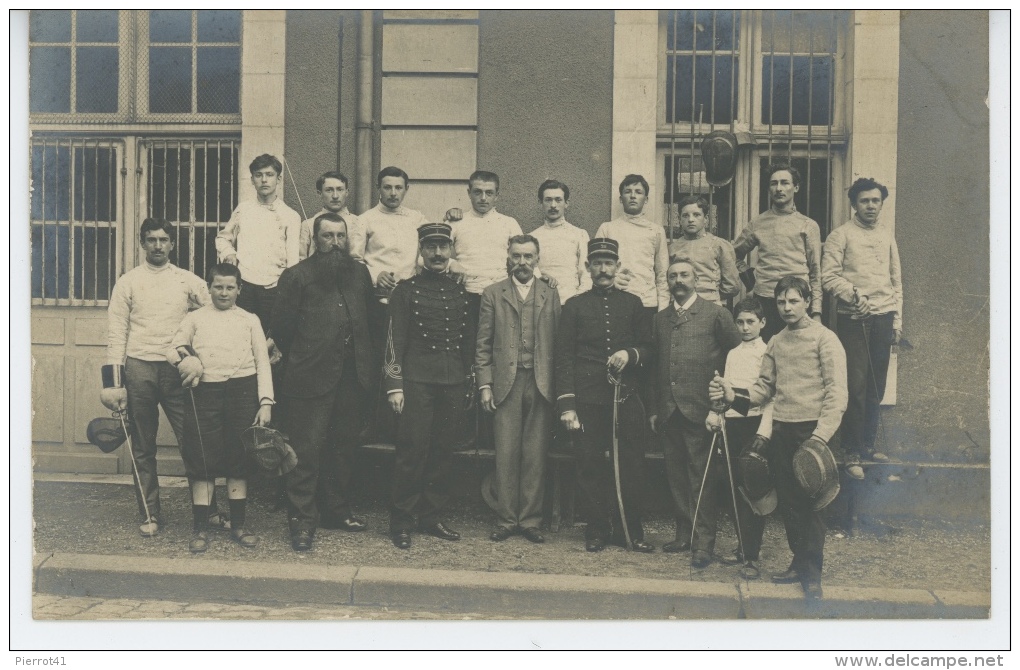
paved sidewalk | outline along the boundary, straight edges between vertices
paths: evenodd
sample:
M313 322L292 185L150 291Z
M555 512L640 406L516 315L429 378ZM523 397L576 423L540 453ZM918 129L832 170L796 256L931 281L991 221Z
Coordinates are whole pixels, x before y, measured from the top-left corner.
M35 592L38 596L96 597L132 601L162 599L175 603L257 604L268 611L291 606L343 616L347 609L369 616L375 611L429 612L453 619L469 616L554 619L985 618L990 608L988 527L920 522L874 523L869 531L853 539L833 530L827 538L823 601L808 606L798 586L769 584L768 573L784 570L790 558L781 524L770 519L763 548L762 581L740 581L735 568L715 563L705 570L691 571L689 554L634 554L614 547L593 555L583 550L583 526L574 526L547 535L547 543L536 546L517 536L499 544L488 540L492 513L470 495L456 501L449 521L464 537L453 543L415 534L411 551L396 550L387 538L384 503L370 500L361 510L369 517L370 531L356 534L320 530L313 551L299 554L290 550L282 514L272 511L271 501L256 495L249 509L250 524L263 539L257 550L242 550L223 533L215 533L209 553L193 557L187 550L190 513L186 488L163 487L165 528L155 539L140 538L130 486L63 481L35 483ZM672 521L653 514L646 525L647 538L658 546L672 538ZM721 554L734 546L732 527L722 524L717 550ZM232 618L229 610L210 618Z

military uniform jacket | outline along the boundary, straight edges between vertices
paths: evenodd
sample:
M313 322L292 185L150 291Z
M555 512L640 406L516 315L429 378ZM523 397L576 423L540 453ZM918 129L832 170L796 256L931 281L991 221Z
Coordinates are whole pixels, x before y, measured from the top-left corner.
M302 398L319 396L330 391L339 383L348 347L353 343L358 380L367 391L378 388L378 354L370 339L367 323L367 303L374 299L373 285L367 268L361 263L351 260L342 271L338 282L316 282L317 266L327 258L324 254L315 254L282 272L271 322L272 336L284 355L283 394Z
M557 408L560 413L575 410L576 403L612 405L615 390L607 378L607 361L614 352L627 349L629 361L623 372L623 382L634 387L636 369L644 364L650 352L651 334L651 316L638 296L614 288L602 289L597 287L569 299L564 306L556 338L555 369L555 386L557 394Z
M403 380L434 384L449 385L463 383L470 374L474 354L475 334L469 331L467 291L448 275L436 273L426 269L419 274L398 283L390 298L390 322L384 362L384 386L386 391L403 390Z
M704 422L711 408L708 392L708 387L716 372L723 373L728 352L739 344L741 339L733 319L726 309L699 296L683 314L678 314L673 302L654 316L652 355L655 359L651 375L652 385L652 413L656 414L660 423L665 422L677 408L688 420L700 424Z

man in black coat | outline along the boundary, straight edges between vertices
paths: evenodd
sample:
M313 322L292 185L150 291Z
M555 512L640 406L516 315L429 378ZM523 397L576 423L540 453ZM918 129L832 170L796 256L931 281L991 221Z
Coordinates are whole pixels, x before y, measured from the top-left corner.
M589 240L586 266L594 283L592 289L569 299L563 308L556 338L555 361L555 384L560 420L579 446L579 498L587 511L586 546L587 551L601 551L609 539L621 545L625 539L614 478L614 467L603 455L613 450L614 384L609 375L621 383L616 432L618 438L620 487L631 546L635 551L650 552L655 548L644 540L641 518L643 483L643 451L648 435L643 404L636 390L636 373L650 356L652 316L636 295L614 288L614 278L620 266L618 243L609 237Z
M378 357L370 341L367 323L367 304L373 299L373 287L368 268L350 258L346 222L334 212L317 216L312 229L317 252L282 274L271 326L276 343L284 354L283 395L286 399L285 425L298 458L298 466L286 476L291 544L296 551L310 550L317 526L361 532L367 528L366 522L352 514L350 489L352 457L364 413L378 385Z
M475 336L468 313L468 299L465 289L451 277L448 271L452 249L451 226L444 223L429 223L418 227L419 247L424 268L420 273L399 283L390 296L390 326L385 356L384 385L391 408L400 416L392 491L390 534L395 547L409 549L415 516L420 530L445 540L458 540L461 536L444 524L441 516L450 495L452 449L461 430L467 404L474 392L471 382L471 365L474 355Z

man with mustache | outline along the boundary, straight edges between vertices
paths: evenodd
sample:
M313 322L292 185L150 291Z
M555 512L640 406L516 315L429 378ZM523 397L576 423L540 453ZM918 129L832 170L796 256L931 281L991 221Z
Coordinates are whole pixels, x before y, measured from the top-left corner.
M690 549L694 513L700 492L701 502L694 534L692 566L703 569L711 562L715 540L718 510L718 486L723 482L724 462L713 459L713 468L705 479L705 471L710 452L711 434L704 424L711 408L707 388L716 373L724 369L727 353L741 342L740 333L728 311L717 304L698 296L696 271L691 261L674 257L667 271L667 279L672 298L671 305L654 316L652 341L654 360L650 397L654 409L650 419L652 430L661 434L667 477L673 499L676 524L674 540L663 546L664 552L675 553Z
M545 460L551 435L553 403L553 350L555 334L561 310L560 300L556 289L534 277L540 258L539 242L529 234L510 237L506 265L510 277L489 286L482 292L475 360L475 367L482 409L494 414L496 499L499 523L489 538L500 543L519 531L531 542L542 543L544 538L539 529L544 489Z
M647 362L650 352L652 315L636 295L614 288L615 277L620 267L618 242L607 238L595 238L589 241L586 265L593 283L592 289L569 299L564 306L556 336L555 375L558 413L563 426L572 433L579 448L578 497L588 516L585 537L586 549L592 552L601 551L608 541L623 545L629 534L632 549L644 553L655 551L644 539L641 517L643 485L643 449L648 437L643 403L636 391L635 373ZM618 436L620 489L626 518L622 520L614 479L614 467L603 455L614 450L613 431ZM617 425L613 426L615 394L611 377L621 383Z
M310 550L317 526L358 532L367 529L366 521L353 515L351 501L351 458L365 410L378 385L378 346L371 341L367 321L368 306L374 298L371 278L366 267L349 256L346 221L330 211L315 218L313 226L317 252L283 273L280 280L280 294L273 313L273 332L286 361L282 390L288 406L285 424L299 463L287 476L288 515L292 546L297 551Z
M470 385L475 333L470 327L467 292L448 272L452 249L451 225L444 223L428 223L418 228L419 250L423 264L422 272L398 283L390 298L390 319L384 365L384 385L390 407L399 417L391 506L390 533L394 546L409 550L416 517L419 530L444 540L459 541L460 535L445 525L442 515L450 495L452 450L462 429L465 411L475 392Z

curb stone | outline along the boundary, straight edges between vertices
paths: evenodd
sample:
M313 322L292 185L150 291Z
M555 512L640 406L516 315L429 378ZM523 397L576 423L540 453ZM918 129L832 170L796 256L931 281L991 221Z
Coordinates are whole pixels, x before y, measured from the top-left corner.
M264 604L392 607L396 609L456 613L492 611L500 615L560 619L910 619L988 618L991 594L982 592L825 586L823 600L806 603L799 585L776 585L760 582L726 583L655 579L345 566L330 566L113 555L55 553L34 557L35 593L70 596L161 599L184 605L188 602L252 602Z

